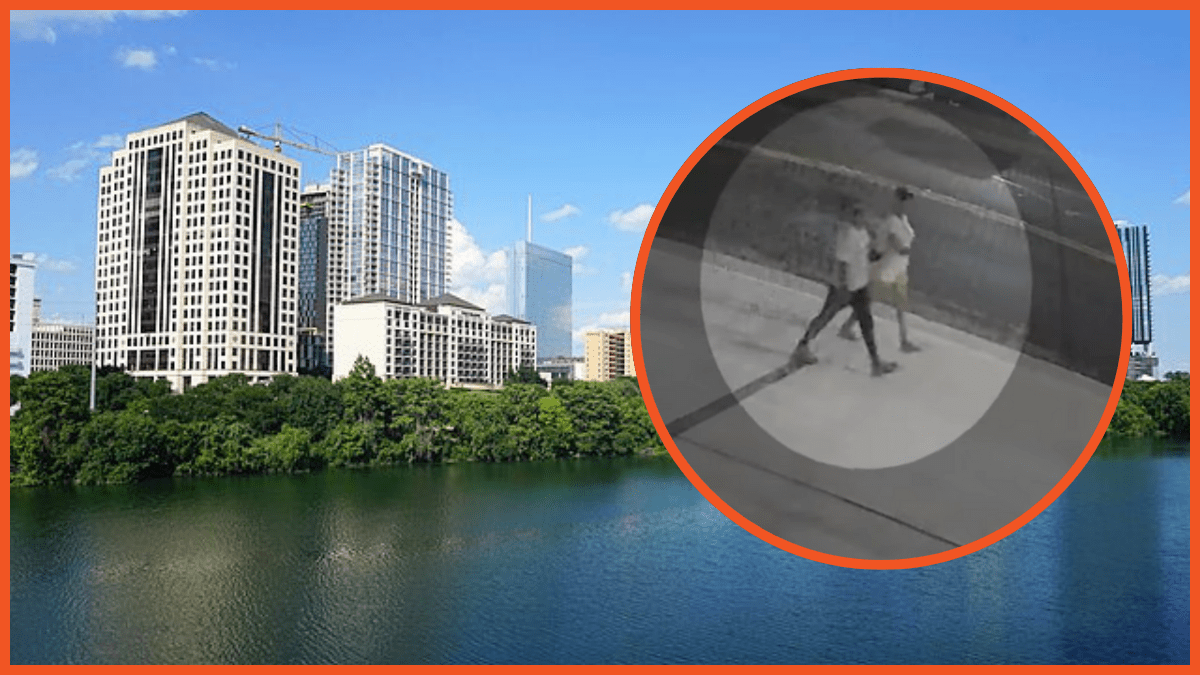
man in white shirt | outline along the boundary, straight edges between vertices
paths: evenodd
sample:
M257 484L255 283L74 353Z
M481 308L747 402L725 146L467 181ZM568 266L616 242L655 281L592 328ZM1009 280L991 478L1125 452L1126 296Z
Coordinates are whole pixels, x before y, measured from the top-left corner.
M908 295L907 291L909 254L915 235L905 212L906 203L913 198L913 193L903 186L894 191L891 212L874 229L872 240L873 257L877 258L872 265L871 296L875 300L884 302L896 308L900 337L900 347L903 352L910 353L919 351L919 347L909 340L904 315L907 309ZM851 340L855 339L853 327L855 316L849 316L839 331L839 336Z
M870 279L870 236L860 207L843 204L843 212L850 211L850 222L841 224L838 229L835 257L838 270L838 283L830 285L824 305L818 315L811 321L789 360L789 365L794 368L816 363L817 359L808 346L811 340L847 305L851 306L860 326L871 359L873 376L880 376L896 370L896 363L880 361L875 344L868 291Z

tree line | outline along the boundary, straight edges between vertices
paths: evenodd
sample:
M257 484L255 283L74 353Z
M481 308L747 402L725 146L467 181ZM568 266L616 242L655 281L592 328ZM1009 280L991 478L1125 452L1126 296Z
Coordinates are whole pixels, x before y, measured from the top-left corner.
M491 391L447 389L436 379L381 380L368 360L360 358L349 376L336 382L313 376L277 376L268 384L251 384L244 375L228 375L174 395L166 383L137 378L111 368L97 374L95 413L89 410L90 368L75 365L11 378L10 398L21 406L10 422L10 472L13 487L60 483L96 484L123 483L165 476L203 476L308 471L331 467L371 466L403 463L474 461L496 462L665 453L633 377L606 382L564 382L547 389L533 372L512 373L502 389Z
M1167 374L1162 381L1130 381L1125 383L1122 393L1106 434L1106 438L1142 438L1155 437L1185 440L1190 438L1190 378L1188 373L1173 372Z

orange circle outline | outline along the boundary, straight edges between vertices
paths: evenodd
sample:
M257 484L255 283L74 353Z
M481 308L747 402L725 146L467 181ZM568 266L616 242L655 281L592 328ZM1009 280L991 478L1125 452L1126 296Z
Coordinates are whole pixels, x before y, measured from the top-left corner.
M640 248L634 275L630 316L633 355L641 391L655 429L675 462L689 480L711 504L744 529L765 542L801 557L835 566L859 569L912 569L954 560L992 545L1024 526L1054 502L1071 483L1091 458L1107 430L1123 389L1131 345L1131 289L1127 266L1114 224L1097 190L1073 156L1043 127L1011 103L983 89L956 79L925 71L893 68L862 68L836 71L802 80L770 93L744 108L712 132L690 156L673 178L657 204ZM643 278L649 252L662 217L681 184L701 158L722 138L747 118L786 97L811 88L831 83L864 78L893 78L919 80L947 86L990 103L1019 120L1046 142L1071 169L1089 195L1105 226L1118 268L1123 306L1122 343L1119 365L1108 402L1097 427L1084 450L1061 480L1036 504L1005 526L973 542L938 554L890 560L872 560L836 556L805 548L770 533L748 520L718 497L693 470L675 444L657 407L648 383L642 354L640 310Z

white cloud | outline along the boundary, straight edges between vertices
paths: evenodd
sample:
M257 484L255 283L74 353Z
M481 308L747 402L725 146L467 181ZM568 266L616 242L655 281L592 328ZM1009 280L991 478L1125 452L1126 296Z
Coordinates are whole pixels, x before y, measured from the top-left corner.
M570 204L565 204L561 207L548 213L544 214L540 217L543 222L554 222L582 213L579 208Z
M137 68L144 70L153 70L157 63L157 58L154 51L149 49L128 49L124 48L117 51L116 58L124 67Z
M110 148L115 149L123 147L125 141L124 136L117 134L108 134L101 137L91 144L91 147L95 149L103 149Z
M53 272L68 274L74 273L77 269L77 264L73 261L54 258L46 254L37 254L35 258L38 264L38 271L43 270Z
M617 210L610 213L608 217L609 222L619 230L631 232L644 231L648 225L654 211L654 205L642 203L626 211Z
M1151 279L1151 290L1154 295L1168 295L1190 293L1190 275L1166 276L1168 275L1154 275Z
M192 62L213 71L229 70L235 68L235 64L230 63L211 58L193 57Z
M10 34L18 39L30 41L38 41L54 44L57 40L59 30L74 31L96 31L122 17L134 20L147 21L178 17L187 13L183 10L98 10L92 11L50 10L24 11L12 10L10 14Z
M16 179L28 177L38 168L38 155L36 150L24 148L10 151L10 179Z
M632 291L632 286L633 276L631 272L626 271L621 273L621 289L624 291Z
M565 253L576 260L583 258L588 254L589 250L587 246L580 245L565 249Z
M173 56L177 54L177 50L174 46L170 45L166 45L163 49L163 53L168 56Z
M451 237L451 269L452 287L450 292L484 308L494 314L505 312L505 282L507 274L507 253L502 249L490 252L485 251L477 244L464 225L455 219L450 221Z
M48 170L45 174L52 179L69 182L78 178L83 172L103 158L110 149L124 147L124 137L118 134L106 134L93 141L88 142L82 141L74 143L68 148L69 158L61 164Z
M53 179L67 182L74 181L92 161L90 157L77 157L69 160L60 165L48 170L45 175Z
M1190 188L1187 191L1175 200L1175 203L1178 204L1190 205Z

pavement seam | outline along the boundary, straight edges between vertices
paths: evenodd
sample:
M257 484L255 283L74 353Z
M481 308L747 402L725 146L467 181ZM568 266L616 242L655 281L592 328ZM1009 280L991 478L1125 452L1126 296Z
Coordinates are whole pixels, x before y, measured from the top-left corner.
M963 545L947 538L865 504L791 476L734 455L693 439L686 439L687 442L700 448L718 455L730 460L833 498L914 531L924 536L957 549Z

